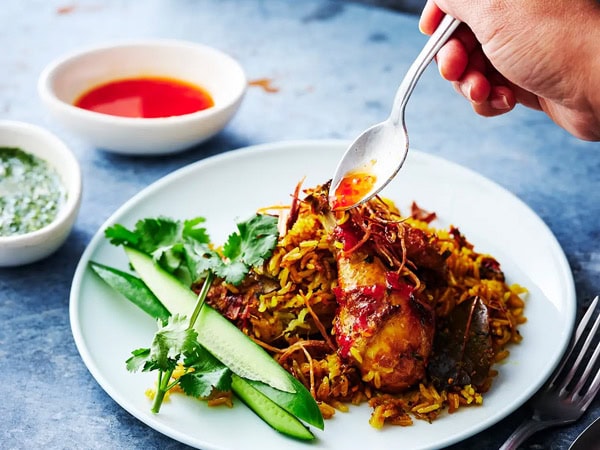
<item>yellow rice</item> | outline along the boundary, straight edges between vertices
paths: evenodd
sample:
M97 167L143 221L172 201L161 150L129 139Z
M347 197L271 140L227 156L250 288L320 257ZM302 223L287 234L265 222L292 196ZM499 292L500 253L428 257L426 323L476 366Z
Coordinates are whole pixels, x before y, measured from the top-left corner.
M393 395L380 392L362 379L358 370L342 363L335 350L335 340L331 333L336 303L334 292L337 282L336 263L334 253L336 243L331 241L318 216L311 213L308 207L301 205L299 217L278 243L271 258L255 273L274 281L273 287L266 292L248 296L248 302L255 302L254 308L249 320L236 323L242 330L272 353L283 366L308 387L319 404L325 418L333 417L336 411L345 412L350 406L368 402L372 409L370 424L377 429L385 424L405 426L411 425L414 419L433 421L443 412L453 413L464 407L481 405L497 371L492 368L487 381L478 389L470 385L462 386L459 390L439 391L426 378L417 386L401 394ZM489 257L478 253L470 246L457 247L453 234L458 231L452 227L448 230L433 229L428 223L412 218L406 218L407 223L437 236L440 253L447 252L448 279L445 288L425 290L435 305L436 316L444 317L457 305L473 296L479 296L490 309L492 338L496 363L509 356L508 346L522 341L517 327L525 321L523 297L527 290L517 285L508 285L502 281L481 278L482 263ZM244 287L225 286L229 293L243 292Z

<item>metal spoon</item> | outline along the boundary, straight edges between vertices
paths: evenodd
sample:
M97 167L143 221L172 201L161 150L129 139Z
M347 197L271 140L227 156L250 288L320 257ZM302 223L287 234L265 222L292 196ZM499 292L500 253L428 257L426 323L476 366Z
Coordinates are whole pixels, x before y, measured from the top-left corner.
M391 113L388 119L367 129L353 142L344 155L338 165L330 186L329 199L332 208L336 210L346 210L370 199L385 187L398 172L404 162L408 152L409 144L404 115L406 104L419 78L433 58L459 25L460 21L450 16L446 15L425 45L405 76L396 93Z

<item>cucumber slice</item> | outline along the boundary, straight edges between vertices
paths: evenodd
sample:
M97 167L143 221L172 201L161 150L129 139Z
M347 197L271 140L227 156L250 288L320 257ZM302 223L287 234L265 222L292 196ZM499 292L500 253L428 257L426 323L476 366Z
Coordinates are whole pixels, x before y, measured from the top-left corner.
M238 397L245 403L270 426L277 431L289 436L302 440L311 440L315 437L306 426L294 416L280 407L242 378L234 374L232 376L232 388Z
M195 328L198 333L198 341L210 352L233 372L242 377L251 380L260 381L278 390L294 394L296 390L287 372L263 349L244 334L228 320L208 305L204 305L195 324ZM190 316L197 300L194 292L166 271L158 266L151 257L133 248L125 247L126 253L132 266L148 287L171 313Z
M170 313L190 316L193 311L197 298L193 291L159 266L151 257L140 251L129 247L123 247L131 265L146 285L163 304Z
M168 317L170 313L149 289L142 280L128 273L91 261L90 266L106 283L133 303L139 306L148 314L155 319ZM279 390L259 381L245 380L252 386L288 412L307 423L320 429L324 428L323 417L317 404L312 397L310 393L299 381L286 371L283 372L289 378L297 393L290 393ZM142 308L139 303L151 302L151 307ZM164 312L166 317L161 316Z

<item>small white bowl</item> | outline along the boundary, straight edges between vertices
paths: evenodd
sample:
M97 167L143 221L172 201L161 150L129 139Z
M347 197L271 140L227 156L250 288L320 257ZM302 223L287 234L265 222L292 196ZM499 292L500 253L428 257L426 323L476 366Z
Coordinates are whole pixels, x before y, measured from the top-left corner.
M58 121L97 148L117 153L140 155L154 155L178 152L208 140L224 128L239 108L247 88L247 79L241 66L232 58L219 50L199 44L174 40L152 40L125 42L91 48L65 56L49 64L40 75L38 82L38 92L43 103ZM89 111L72 105L79 96L97 85L120 79L150 76L169 78L187 82L207 90L215 104L207 109L190 114L161 118L133 118L121 117Z
M68 147L57 137L43 128L27 123L2 120L0 124L0 147L16 147L45 161L57 172L67 193L66 200L56 217L51 223L37 230L28 233L10 236L0 236L0 267L7 267L24 265L44 258L56 251L64 242L70 233L76 219L80 206L82 190L81 170L77 160Z

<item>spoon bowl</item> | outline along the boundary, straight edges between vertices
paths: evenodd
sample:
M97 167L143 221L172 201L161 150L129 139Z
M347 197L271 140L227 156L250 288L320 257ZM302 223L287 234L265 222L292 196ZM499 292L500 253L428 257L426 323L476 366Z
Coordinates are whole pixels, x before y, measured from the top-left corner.
M390 116L386 120L367 129L348 148L338 165L330 186L329 201L333 210L346 210L365 202L381 191L396 175L404 163L409 149L409 140L405 122L405 107L419 78L433 58L459 25L460 21L451 16L446 15L412 64L397 91Z
M335 210L342 210L347 209L371 198L387 185L401 168L408 153L408 136L403 127L395 126L389 118L385 121L372 126L363 132L348 149L339 164L331 184L332 188L329 193L331 206ZM371 150L377 148L376 154Z

